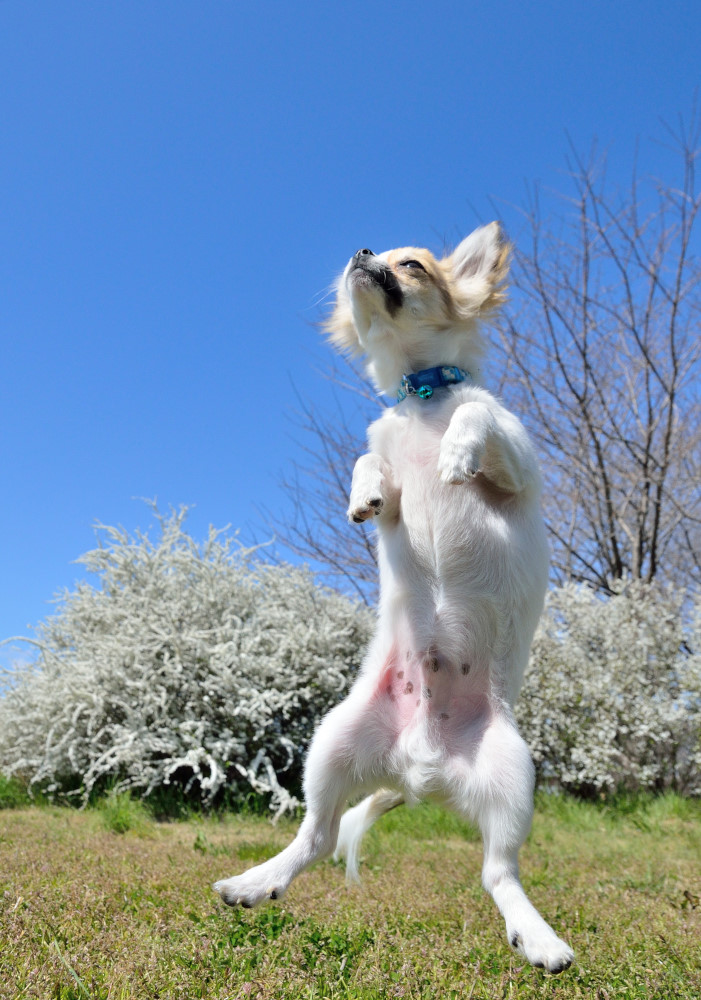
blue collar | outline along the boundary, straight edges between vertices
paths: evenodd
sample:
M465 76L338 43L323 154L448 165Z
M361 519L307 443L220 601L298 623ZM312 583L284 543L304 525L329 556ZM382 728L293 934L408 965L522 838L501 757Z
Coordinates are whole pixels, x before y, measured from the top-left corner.
M434 394L434 389L452 385L467 380L472 380L469 372L455 366L439 366L408 374L403 374L397 396L397 402L400 402L409 395L416 395L423 399L428 399Z

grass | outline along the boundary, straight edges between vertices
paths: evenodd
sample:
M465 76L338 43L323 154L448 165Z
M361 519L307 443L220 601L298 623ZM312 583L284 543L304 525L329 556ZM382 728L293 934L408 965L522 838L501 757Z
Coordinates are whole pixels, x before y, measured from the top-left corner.
M540 796L532 835L522 853L522 879L537 906L576 950L576 965L556 978L526 966L506 945L501 917L478 883L482 849L473 829L433 807L394 810L372 829L364 846L363 887L346 889L342 868L323 862L296 880L284 901L252 912L225 909L210 887L212 882L248 867L288 843L297 824L282 822L277 826L249 814L158 823L137 802L115 795L85 811L23 804L0 811L0 999L121 1000L128 998L284 998L288 1000L367 998L561 998L695 1000L701 993L701 805L674 796L598 806L556 796Z
M23 784L15 778L9 778L0 773L0 809L18 808L19 806L29 805L31 801L30 797Z
M112 790L95 804L95 811L102 821L105 829L120 834L132 831L138 833L146 832L151 815L147 807L138 799L133 798L128 791L118 792Z

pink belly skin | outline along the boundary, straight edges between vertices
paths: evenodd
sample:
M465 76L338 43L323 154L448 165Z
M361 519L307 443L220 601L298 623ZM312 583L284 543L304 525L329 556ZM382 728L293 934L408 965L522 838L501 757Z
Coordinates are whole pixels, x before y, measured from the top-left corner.
M379 678L373 701L381 707L384 719L397 740L404 731L420 726L428 727L434 742L438 740L449 754L464 751L467 741L474 737L476 728L481 730L488 722L490 714L487 672L472 670L469 664L452 664L434 650L419 652L405 650L401 653L392 648Z

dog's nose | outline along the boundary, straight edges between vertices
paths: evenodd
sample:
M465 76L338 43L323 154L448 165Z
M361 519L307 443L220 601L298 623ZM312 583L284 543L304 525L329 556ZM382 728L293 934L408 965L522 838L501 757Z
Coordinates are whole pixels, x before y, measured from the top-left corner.
M367 248L364 248L357 251L354 256L357 258L364 256L374 256L374 252Z

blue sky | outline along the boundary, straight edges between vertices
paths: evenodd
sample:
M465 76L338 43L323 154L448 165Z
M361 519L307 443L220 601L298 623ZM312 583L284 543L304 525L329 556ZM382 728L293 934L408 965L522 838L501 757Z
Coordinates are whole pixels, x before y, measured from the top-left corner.
M278 482L300 454L292 419L296 392L322 410L332 404L330 387L317 373L330 356L316 328L328 286L358 246L426 245L437 251L498 212L515 238L528 186L561 187L569 140L586 153L594 139L607 151L609 174L627 181L638 140L642 167L665 161L659 123L689 113L700 79L701 5L696 2L469 2L299 3L190 2L6 0L0 4L0 422L0 638L23 632L50 613L52 596L82 575L73 561L94 544L94 521L146 528L153 518L137 497L157 497L161 506L191 504L190 531L202 538L209 523L260 532L262 506L284 517L288 501Z

